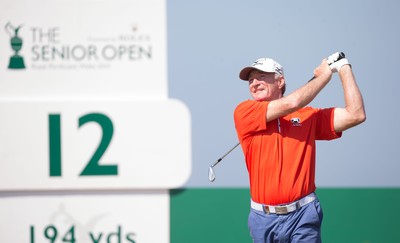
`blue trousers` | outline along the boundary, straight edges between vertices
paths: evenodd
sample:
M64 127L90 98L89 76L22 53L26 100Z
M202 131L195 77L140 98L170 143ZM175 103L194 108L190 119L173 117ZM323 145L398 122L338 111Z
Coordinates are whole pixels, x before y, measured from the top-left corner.
M321 225L323 217L323 213L318 198L313 201L307 204L295 211L285 215L269 214L251 208L248 219L249 230L254 243L321 243Z

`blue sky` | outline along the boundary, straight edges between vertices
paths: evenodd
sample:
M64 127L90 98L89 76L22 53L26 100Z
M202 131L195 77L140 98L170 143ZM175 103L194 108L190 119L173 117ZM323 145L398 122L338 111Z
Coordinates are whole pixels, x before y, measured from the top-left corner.
M367 114L367 122L344 133L342 138L334 141L317 143L317 186L324 187L400 187L398 176L400 157L398 153L399 121L397 93L400 87L397 71L400 53L399 2L394 0L369 1L264 1L256 0L244 1L212 0L198 1L167 0L168 38L168 69L169 97L183 101L191 111L192 121L192 174L185 187L248 187L248 179L240 147L224 159L216 168L217 180L213 183L209 183L207 175L208 167L238 142L233 122L233 110L239 102L250 98L246 82L240 81L238 75L241 68L250 64L259 57L272 57L284 66L288 93L303 85L312 76L313 70L324 58L337 51L345 52L352 66L364 98ZM330 83L310 105L316 107L343 106L344 102L340 82L336 74Z

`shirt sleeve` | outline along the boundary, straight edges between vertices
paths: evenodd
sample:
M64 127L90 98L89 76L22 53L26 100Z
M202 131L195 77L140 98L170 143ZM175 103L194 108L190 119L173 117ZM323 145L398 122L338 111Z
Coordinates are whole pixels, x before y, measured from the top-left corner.
M324 109L318 109L317 114L317 120L316 139L319 140L330 140L334 139L339 138L342 136L342 132L335 132L334 129L334 112L335 108L326 108Z
M247 100L243 102L237 106L234 112L234 118L236 130L240 140L258 131L265 130L267 126L266 121L266 115L268 104L270 102L262 101Z

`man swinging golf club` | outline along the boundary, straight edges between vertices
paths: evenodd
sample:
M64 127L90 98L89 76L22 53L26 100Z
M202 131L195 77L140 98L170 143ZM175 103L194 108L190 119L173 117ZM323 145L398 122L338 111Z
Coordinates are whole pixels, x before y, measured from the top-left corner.
M321 242L321 226L323 213L316 194L315 177L316 140L331 140L341 137L342 132L365 121L366 117L362 96L356 82L350 64L342 53L335 53L321 63L314 71L314 78L304 85L288 95L284 96L286 82L282 66L274 60L267 58L258 59L250 66L243 68L239 75L240 79L247 81L252 98L239 104L234 111L234 118L237 134L244 154L250 182L251 206L248 221L251 236L254 243L277 242ZM320 108L306 107L328 83L336 71L339 75L343 89L345 101L345 108Z

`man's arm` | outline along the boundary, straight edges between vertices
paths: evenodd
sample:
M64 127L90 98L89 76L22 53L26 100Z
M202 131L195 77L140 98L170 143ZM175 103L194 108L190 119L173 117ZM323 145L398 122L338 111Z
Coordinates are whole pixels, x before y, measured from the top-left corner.
M345 65L340 68L339 73L343 88L345 101L345 108L336 108L334 112L334 128L336 132L340 132L350 128L359 124L366 120L366 115L364 107L363 99L360 91L358 87L350 65Z
M266 115L267 121L268 122L270 121L291 113L309 104L326 85L330 80L332 76L332 72L325 58L320 65L314 70L314 74L315 78L310 82L307 83L290 94L279 99L271 101L268 106L268 111Z

